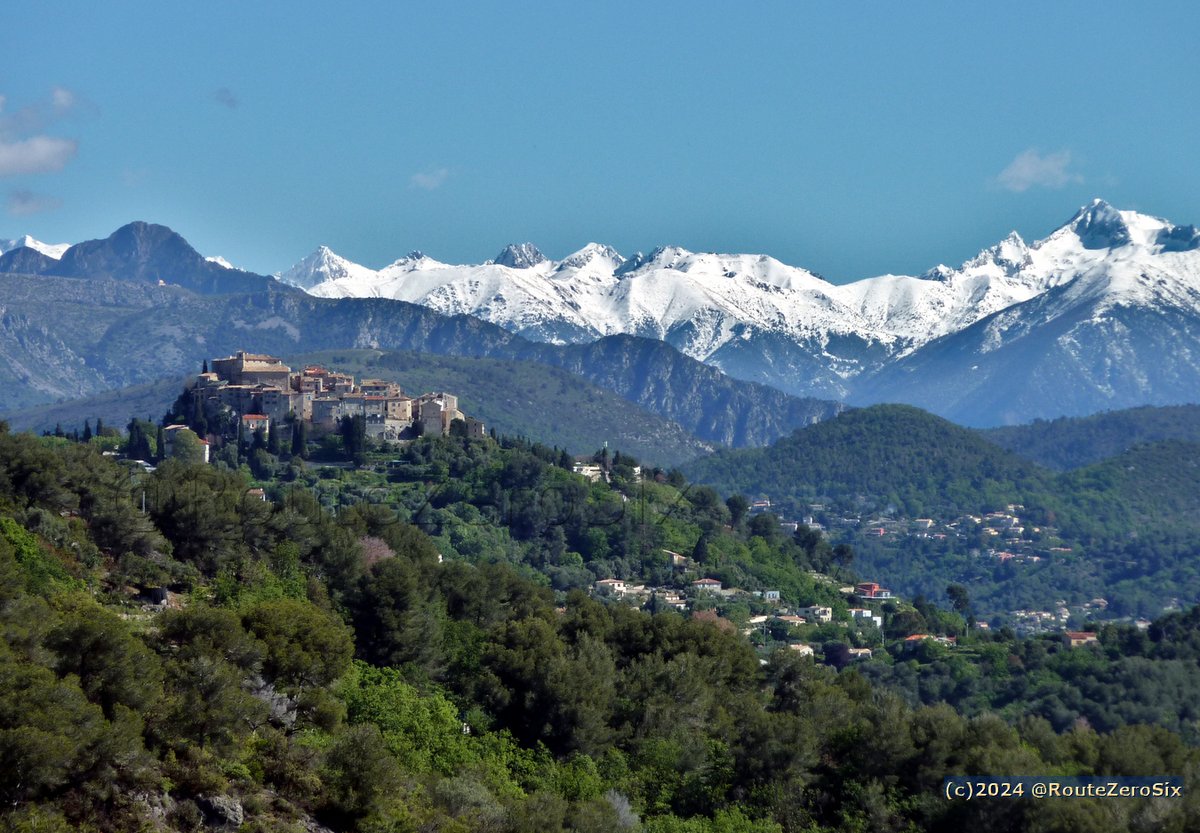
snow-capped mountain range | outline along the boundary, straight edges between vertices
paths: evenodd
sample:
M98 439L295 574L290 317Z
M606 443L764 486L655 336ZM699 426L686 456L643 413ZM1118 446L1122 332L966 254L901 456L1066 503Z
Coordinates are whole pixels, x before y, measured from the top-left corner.
M592 243L559 261L548 259L532 245L509 246L493 260L479 265L450 265L414 252L377 271L349 261L322 247L277 278L320 297L390 297L421 304L446 314L472 314L530 338L554 342L580 342L619 332L663 339L690 356L714 364L734 376L767 382L796 394L852 398L861 381L940 340L962 332L1006 310L1018 320L1026 304L1053 296L1051 318L1088 304L1090 320L1100 320L1115 307L1179 308L1200 316L1200 231L1094 200L1047 237L1029 245L1015 232L956 268L940 265L920 276L885 275L836 286L809 271L766 256L696 253L672 246L625 258L610 247ZM981 349L999 345L998 337L981 341Z
M658 339L739 379L766 383L789 393L862 404L894 401L914 404L965 424L993 425L1148 404L1176 404L1200 400L1200 231L1095 200L1042 240L1027 245L1015 232L956 268L939 266L919 276L885 275L839 286L768 256L697 253L671 246L625 258L610 247L592 243L560 260L548 259L530 243L507 247L493 260L477 265L447 265L416 251L379 270L355 264L323 247L277 278L316 296L331 298L399 299L449 314L470 314L536 341L579 344L622 333ZM101 241L86 241L65 250L30 239L1 242L0 273L131 280L164 284L203 294L257 293L272 287L272 279L229 268L223 258L204 258L168 228L135 221Z

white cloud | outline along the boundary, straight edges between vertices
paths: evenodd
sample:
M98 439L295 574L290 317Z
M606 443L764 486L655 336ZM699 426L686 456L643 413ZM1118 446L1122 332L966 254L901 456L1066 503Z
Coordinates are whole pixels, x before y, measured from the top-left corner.
M37 194L27 190L19 190L9 193L7 200L7 212L14 216L25 216L55 209L61 206L61 199L45 195Z
M76 95L71 91L65 88L59 87L54 87L52 91L52 102L55 113L63 114L75 108L77 101Z
M1072 183L1083 183L1083 176L1069 170L1072 154L1067 150L1042 155L1035 149L1031 148L1020 153L996 178L996 184L1007 190L1020 193L1033 187L1060 188Z
M77 152L78 146L77 141L42 135L9 141L0 137L0 176L8 176L54 172L61 171Z
M447 168L439 168L434 170L425 172L420 172L413 174L410 180L411 186L420 188L429 191L439 188L447 179L450 173Z
M78 141L47 135L44 131L48 125L67 116L84 104L76 94L64 87L53 87L49 98L20 108L10 113L2 112L8 99L0 94L0 176L17 176L61 171L77 153Z

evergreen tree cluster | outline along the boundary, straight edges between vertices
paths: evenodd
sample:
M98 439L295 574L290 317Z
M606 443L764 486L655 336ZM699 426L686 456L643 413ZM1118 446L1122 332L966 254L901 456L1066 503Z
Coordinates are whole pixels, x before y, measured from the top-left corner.
M1167 728L1129 724L1102 731L1080 720L1059 731L1052 723L911 703L853 669L838 671L786 650L761 660L741 635L704 619L605 604L577 591L555 592L534 565L490 550L508 540L512 555L588 553L590 565L651 569L660 550L702 533L720 570L783 570L783 559L820 557L821 543L796 540L764 525L755 536L715 492L664 483L590 484L560 467L562 453L526 444L437 438L414 442L388 483L318 475L314 482L268 483L268 501L258 499L243 471L167 460L152 473L131 473L90 446L0 432L0 827L17 830L196 830L205 825L268 831L311 829L445 831L643 831L647 833L772 833L826 830L1187 830L1200 818L1194 791L1171 803L1099 800L946 802L939 785L950 774L1176 774L1195 781L1200 753ZM1191 658L1198 628L1182 616L1165 620L1146 639L1146 659ZM629 504L634 508L615 520L598 513ZM472 553L471 528L479 530L484 549Z

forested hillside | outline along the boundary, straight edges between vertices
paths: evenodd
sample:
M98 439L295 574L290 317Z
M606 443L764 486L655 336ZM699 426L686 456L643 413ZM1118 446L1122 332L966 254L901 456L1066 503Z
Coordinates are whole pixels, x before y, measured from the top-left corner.
M1176 406L1149 406L1118 411L1108 411L1085 417L1063 417L1052 420L1039 420L1029 424L988 429L980 432L991 442L1034 462L1058 470L1074 469L1113 457L1139 444L1175 439L1200 443L1200 405L1180 405Z
M882 405L846 411L838 417L795 432L766 448L723 451L683 467L690 478L725 491L767 496L787 516L802 514L809 503L830 501L852 505L859 501L874 507L888 507L912 517L935 513L950 515L1008 503L1043 480L1038 468L996 447L971 431L909 405Z
M1200 755L1165 728L1119 725L1104 733L1078 721L1061 734L1038 720L1010 724L990 714L966 718L947 706L910 705L853 670L836 671L787 650L762 664L746 638L707 619L646 612L557 591L583 563L613 570L653 568L652 553L720 518L734 523L712 527L712 568L743 571L742 581L805 573L787 565L819 556L820 546L763 539L713 493L662 484L625 521L600 514L626 505L627 492L587 482L556 466L551 449L454 438L420 441L383 482L287 467L259 498L247 471L166 461L154 473L131 472L88 444L0 432L0 824L11 830L197 830L203 825L261 831L344 830L743 832L890 829L1011 831L1089 829L1101 817L1104 830L1185 830L1199 814L1194 792L1169 802L1077 800L950 803L938 791L943 776L958 773L1168 773L1195 778ZM1191 630L1167 624L1157 641L1194 642ZM535 561L539 554L558 561L560 574Z

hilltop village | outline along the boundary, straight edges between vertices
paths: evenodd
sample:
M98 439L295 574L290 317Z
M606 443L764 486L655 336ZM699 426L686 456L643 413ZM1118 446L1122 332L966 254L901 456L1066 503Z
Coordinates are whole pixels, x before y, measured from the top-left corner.
M394 381L364 378L356 382L353 376L313 365L296 372L275 356L240 351L233 355L208 361L176 405L177 415L185 418L187 424L167 426L168 431L190 427L209 444L214 436L226 439L259 435L269 437L283 425L303 426L308 436L315 439L338 430L345 420L359 420L364 437L374 440L397 441L429 433L447 435L456 430L469 437L483 437L485 424L459 410L457 396L447 392L432 392L413 397L406 394Z

